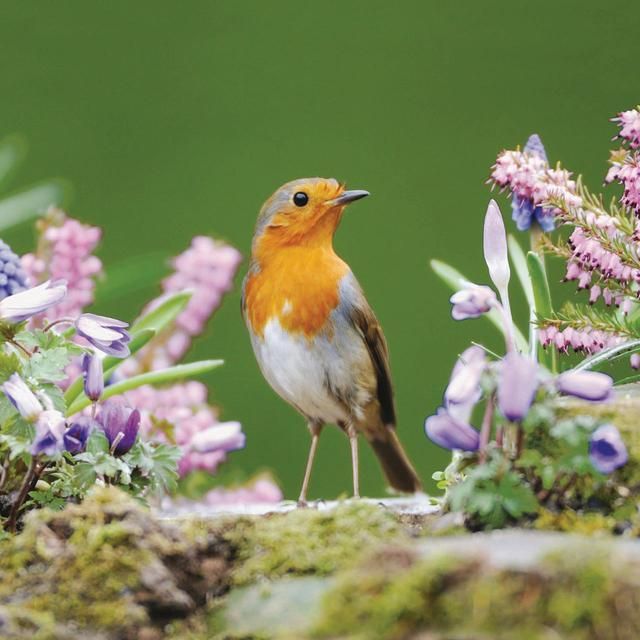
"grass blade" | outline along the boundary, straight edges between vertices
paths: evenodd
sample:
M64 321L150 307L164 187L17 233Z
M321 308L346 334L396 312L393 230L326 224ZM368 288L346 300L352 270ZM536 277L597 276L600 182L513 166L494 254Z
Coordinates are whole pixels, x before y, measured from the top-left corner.
M106 387L101 397L102 401L147 384L164 384L190 377L201 375L219 367L223 364L223 360L205 360L192 363L179 365L155 371L148 372L122 380ZM67 410L67 416L71 416L89 406L91 402L83 392Z
M61 181L47 181L0 200L0 232L8 228L37 216L42 213L50 206L63 204L67 190L65 183Z
M534 305L536 313L536 317L545 318L551 318L553 314L552 300L544 263L538 254L531 251L527 253L526 261L534 300ZM540 358L553 373L557 373L557 355L554 349L552 348L547 351L539 349Z

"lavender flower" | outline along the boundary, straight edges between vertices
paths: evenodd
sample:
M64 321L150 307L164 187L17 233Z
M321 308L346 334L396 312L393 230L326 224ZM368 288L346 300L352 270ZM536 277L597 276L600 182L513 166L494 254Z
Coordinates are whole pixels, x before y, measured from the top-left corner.
M130 334L126 329L127 323L108 317L86 313L79 316L75 324L78 335L86 339L97 349L108 355L124 358L129 355L130 351L127 345L131 338Z
M45 311L61 302L67 294L66 282L62 280L56 281L47 281L40 285L20 292L0 300L0 319L13 323L19 323L35 315Z
M20 263L20 259L11 249L6 243L0 240L0 300L6 297L20 292L28 287L27 276Z
M478 285L471 283L466 283L465 287L451 296L450 301L452 305L452 317L456 320L462 320L472 318L476 318L488 311L497 304L496 296L492 289L483 285Z
M6 396L18 411L22 417L29 421L35 420L43 410L42 404L20 376L18 373L14 373L9 378L2 386L2 390Z
M570 347L576 352L592 354L607 348L621 344L626 340L624 336L617 334L594 329L590 327L575 328L568 326L561 330L557 326L549 325L540 328L539 337L541 345L545 348L553 346L561 353L567 353Z
M425 433L432 441L443 448L467 451L476 451L479 447L479 433L467 423L456 419L441 407L435 415L428 417L425 422Z
M134 444L137 438L140 424L140 412L136 409L132 409L113 402L104 404L96 419L106 436L113 454L119 456L128 452Z
M246 439L239 422L226 422L217 424L197 433L191 440L190 444L191 450L201 453L205 453L219 450L228 452L244 448Z
M64 279L68 282L69 293L62 304L59 304L49 316L50 321L70 316L75 317L87 306L93 302L95 285L94 279L102 272L102 262L92 254L100 239L101 233L99 228L85 225L74 219L68 217L60 210L51 207L40 224L41 233L38 254L27 254L22 257L22 265L34 283L49 279Z
M602 401L607 399L610 395L613 385L613 379L608 375L600 372L582 371L569 371L560 375L556 380L556 386L559 392L567 395L571 395L585 400L594 401Z
M635 370L639 370L640 368L640 353L635 353L631 355L630 360L630 366Z
M509 420L515 422L521 421L526 415L533 402L538 386L538 365L532 360L512 351L507 354L501 363L498 387L498 405L503 415Z
M63 451L64 447L64 434L66 429L66 425L64 417L59 411L53 410L45 410L40 413L35 424L36 432L36 436L31 449L32 455L44 455L53 456Z
M597 470L604 474L609 474L626 463L628 459L628 455L626 447L616 427L610 424L606 424L601 426L593 432L589 445L589 456L593 464Z
M94 402L98 401L104 389L104 377L102 359L97 353L84 353L81 363L84 382L84 391L86 396Z
M78 416L74 421L63 436L64 447L67 452L73 455L83 452L85 450L87 441L90 434L94 428L98 427L97 423L91 418L87 416Z
M467 415L465 421L469 419L470 413L472 408L481 396L480 381L487 364L485 352L481 347L475 345L466 349L460 356L455 365L451 375L450 380L444 395L446 408L450 411L456 406L470 407Z

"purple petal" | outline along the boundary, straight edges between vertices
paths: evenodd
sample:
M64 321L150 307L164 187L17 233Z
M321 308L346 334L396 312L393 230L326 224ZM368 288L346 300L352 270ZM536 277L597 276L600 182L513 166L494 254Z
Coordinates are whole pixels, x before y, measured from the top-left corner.
M229 422L214 425L194 435L190 443L191 448L195 451L202 453L220 450L227 452L240 449L244 447L246 438L244 433L242 433L240 422Z
M505 290L508 284L510 276L510 269L508 259L508 254L506 232L501 212L496 202L492 199L488 206L485 218L483 239L484 255L489 271L492 280L500 292Z
M585 400L594 401L601 401L607 399L610 395L613 385L613 379L608 375L600 372L584 371L571 371L561 374L556 380L556 386L559 392L567 395L571 395Z
M628 457L627 449L616 427L610 424L605 424L595 430L591 437L589 447L589 455L592 462L596 469L602 473L607 474L611 473L618 468L626 464Z
M85 353L81 360L84 382L84 391L87 397L94 402L98 401L104 389L104 377L102 360L96 353L90 354Z
M475 402L479 399L480 391L479 385L482 374L486 366L486 356L484 350L480 347L475 345L466 349L460 356L455 365L447 388L445 392L445 400L449 403L457 404L464 403L472 400Z
M501 363L498 388L498 405L503 415L510 421L521 421L526 415L533 402L538 386L538 366L534 361L513 351L507 354Z
M536 155L541 158L548 163L547 155L543 144L540 137L536 134L529 135L529 137L523 149L524 153L528 153L534 155Z
M433 442L442 447L448 449L453 449L465 451L476 451L479 447L479 433L467 423L456 420L448 413L444 409L440 408L436 414L426 419L425 424L425 433Z
M67 288L65 280L57 280L55 281L47 281L37 286L6 297L0 301L0 318L9 322L16 323L21 322L59 303L67 295Z
M88 438L90 434L98 425L94 420L87 416L79 416L63 435L64 447L66 451L73 455L84 452Z

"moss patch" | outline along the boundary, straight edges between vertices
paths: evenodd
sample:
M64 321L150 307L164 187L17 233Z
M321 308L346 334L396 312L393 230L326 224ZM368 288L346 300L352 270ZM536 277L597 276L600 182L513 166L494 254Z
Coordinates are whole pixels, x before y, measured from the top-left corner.
M150 624L158 625L169 619L187 616L210 595L222 592L228 584L230 546L220 539L203 536L197 541L187 539L177 527L156 521L138 504L125 494L115 489L106 488L96 491L81 505L71 505L59 513L44 510L28 514L23 533L4 542L0 548L0 609L5 620L0 630L1 637L22 637L26 633L38 639L76 636L68 629L98 629L107 637L129 637L132 631Z
M236 520L222 536L235 547L237 564L234 574L235 584L244 584L264 577L275 578L286 575L325 575L351 563L363 552L384 541L409 539L407 532L391 512L380 506L363 503L352 502L343 504L331 510L300 509L287 513L251 519Z
M418 562L407 568L406 561L393 567L381 561L380 552L363 564L340 577L338 585L325 596L321 617L310 634L317 638L339 637L377 639L407 638L428 631L444 638L479 638L533 640L562 637L568 640L608 640L612 638L630 639L640 637L640 620L636 614L640 603L640 583L634 576L640 567L615 566L608 554L584 548L584 553L552 553L532 570L497 569L486 566L480 559L459 559L451 556L430 558Z

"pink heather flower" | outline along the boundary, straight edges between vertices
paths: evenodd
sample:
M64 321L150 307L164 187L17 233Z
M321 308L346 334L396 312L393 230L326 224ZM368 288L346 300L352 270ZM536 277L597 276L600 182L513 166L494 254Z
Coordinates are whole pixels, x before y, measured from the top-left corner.
M157 388L147 385L125 393L123 397L124 402L138 408L141 413L141 432L144 436L164 441L174 441L181 449L183 454L179 462L179 471L182 476L197 469L213 473L226 458L228 452L241 447L244 443L244 436L239 431L239 424L235 427L226 427L219 423L216 410L207 404L207 387L203 384L195 380L162 388ZM220 427L225 437L215 442L212 436L216 427Z
M203 332L208 320L219 306L224 294L232 288L234 275L242 259L241 255L236 249L205 236L196 236L187 250L171 261L176 271L162 282L163 295L188 290L193 292L192 297L184 311L177 318L174 327L157 337L124 365L122 373L129 376L145 370L163 368L170 366L180 360L189 348L193 338ZM162 296L151 302L147 309L151 309L162 301Z
M560 330L554 326L542 327L539 332L539 340L544 349L552 345L561 353L568 353L570 347L575 352L579 352L591 355L609 347L616 346L625 342L626 338L618 334L606 332L589 328L576 329L570 326Z
M548 202L552 197L563 198L569 207L578 207L582 206L582 199L576 194L576 182L571 178L572 174L558 166L554 169L550 168L543 145L538 136L534 134L529 139L523 151L518 150L505 150L499 154L493 167L489 181L502 190L508 189L512 194L512 216L520 230L527 230L535 218L544 231L551 231L554 226L555 209L548 206Z
M612 165L607 174L605 180L607 184L615 181L619 183L623 186L623 194L620 200L622 204L632 210L638 215L640 215L640 153L637 152L620 154L619 152L614 152L610 161Z
M621 112L611 120L617 123L620 128L619 132L615 138L620 138L627 142L632 149L640 148L640 105L635 109Z
M68 294L64 301L56 306L52 311L47 313L47 319L52 320L77 315L94 300L95 278L102 273L102 262L92 254L101 237L101 230L68 217L62 211L51 208L41 223L41 236L38 252L24 255L20 260L33 285L48 279L63 279L67 281Z

